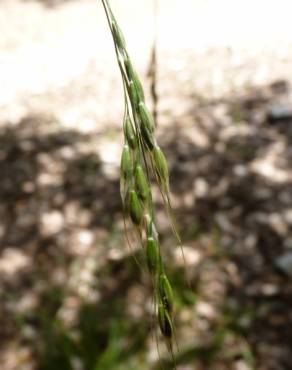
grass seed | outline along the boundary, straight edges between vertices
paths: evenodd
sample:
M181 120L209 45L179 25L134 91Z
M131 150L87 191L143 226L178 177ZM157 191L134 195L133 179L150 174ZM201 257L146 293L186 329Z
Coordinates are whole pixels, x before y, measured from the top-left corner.
M148 268L150 272L150 273L155 274L159 271L159 267L160 253L158 242L154 238L150 237L147 239L146 248L146 257Z
M169 312L171 312L172 311L174 302L173 293L170 283L167 277L163 272L159 277L158 289L159 291L160 298L164 308Z
M128 208L131 220L135 225L140 226L143 218L143 209L141 204L138 198L137 194L135 190L130 190L129 194L128 203Z
M152 115L146 106L145 103L140 101L138 107L138 112L141 125L141 127L143 126L151 133L153 133L155 129L155 124L154 119Z
M130 149L128 145L126 144L123 149L121 159L121 165L120 165L122 177L125 181L127 181L131 178L133 170L132 165L132 161Z
M137 139L136 134L129 116L127 116L124 123L124 134L128 143L131 148L131 149L135 150L137 147Z
M135 170L135 182L137 193L140 198L142 201L146 201L148 199L150 191L150 186L148 181L145 175L141 165L136 165Z
M140 101L144 101L145 99L143 88L137 73L134 68L129 58L126 58L124 62L127 76L129 80L133 82L136 88L137 93Z

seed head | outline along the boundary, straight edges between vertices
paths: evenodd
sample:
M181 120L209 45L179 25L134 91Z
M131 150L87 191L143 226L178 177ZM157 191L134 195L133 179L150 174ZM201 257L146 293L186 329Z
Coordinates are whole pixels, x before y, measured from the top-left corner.
M154 299L159 326L162 334L168 342L173 360L172 341L174 334L172 315L172 311L174 303L172 288L165 273L158 235L155 225L155 209L153 205L150 180L150 175L155 175L161 192L168 215L171 219L169 195L169 174L166 159L162 151L156 143L154 118L146 106L143 88L138 75L132 64L126 49L126 44L123 34L116 21L108 0L102 0L114 41L117 59L125 88L125 117L123 125L125 143L121 158L121 176L120 189L123 202L123 212L129 216L134 227L138 231L139 241L144 244L147 264L150 274L154 281ZM124 222L126 234L127 230L126 222ZM172 222L174 233L177 234L174 227ZM140 162L142 157L144 162Z

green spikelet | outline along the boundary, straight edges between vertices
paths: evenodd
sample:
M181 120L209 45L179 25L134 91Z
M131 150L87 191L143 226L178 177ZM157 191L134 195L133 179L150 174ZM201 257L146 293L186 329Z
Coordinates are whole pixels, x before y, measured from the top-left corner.
M154 275L159 271L160 259L160 254L158 242L154 239L154 238L150 237L147 239L146 248L146 258L149 271Z
M135 190L130 190L128 200L128 210L132 221L135 225L140 226L143 218L143 209L136 193Z
M139 197L142 201L146 201L148 199L150 191L149 184L147 179L145 175L141 165L136 165L134 175L135 173L135 182L137 193Z
M132 161L130 149L128 145L126 144L123 149L121 159L121 165L120 165L122 177L124 181L126 181L130 179L132 175L133 170L132 165Z
M128 79L134 83L137 93L139 100L140 101L144 101L145 99L143 88L137 73L133 67L131 62L129 58L126 58L124 62Z
M161 301L163 306L168 312L172 312L174 302L173 293L171 286L168 279L164 273L162 273L159 277L159 279L158 288Z
M127 89L128 93L132 108L132 110L136 113L138 108L139 102L139 98L136 87L133 81L130 81L128 85L127 84Z
M155 144L155 140L153 134L143 125L141 125L140 130L141 128L141 133L143 142L147 148L151 151L154 149Z
M116 44L120 52L124 53L124 52L126 48L126 43L122 32L120 28L116 22L114 22L116 21L112 22L112 27L113 37Z
M161 193L167 214L170 220L172 229L181 246L181 244L172 215L169 193L169 174L166 159L162 151L156 143L154 118L146 106L143 88L138 75L132 64L126 48L126 43L122 32L118 25L110 6L110 0L102 0L102 2L113 38L118 65L122 76L124 91L124 101L125 109L123 127L125 144L122 152L121 163L121 175L120 188L123 205L124 226L128 244L132 243L127 234L126 214L130 218L136 238L135 239L143 248L149 272L153 285L153 300L159 326L172 357L175 370L176 366L173 350L173 342L175 338L172 315L174 300L172 289L166 274L159 238L155 223L155 209L152 196L150 179L154 176L157 180L158 186Z
M149 110L147 108L144 102L140 102L138 106L138 111L141 127L142 129L143 125L150 133L153 133L155 129L155 125L153 117Z
M171 339L173 335L173 327L171 318L168 312L167 312L162 304L159 304L158 311L158 320L160 329L163 336L168 339Z
M128 115L125 119L124 126L124 134L126 138L127 142L131 148L131 149L135 150L137 147L137 139L135 131L132 124L129 116Z
M168 193L169 187L169 176L167 162L165 157L162 151L158 145L156 145L153 150L152 152L153 156L155 169L158 177L159 182L162 187L162 190L167 193Z

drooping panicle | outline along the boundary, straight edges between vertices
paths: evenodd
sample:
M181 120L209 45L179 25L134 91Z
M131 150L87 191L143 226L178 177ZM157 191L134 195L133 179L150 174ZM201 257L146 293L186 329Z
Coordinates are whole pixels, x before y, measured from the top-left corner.
M172 341L174 336L173 317L174 296L171 285L166 273L160 238L157 229L154 204L152 198L152 180L156 179L166 207L168 218L170 209L169 190L169 176L166 158L157 143L155 130L156 126L153 116L147 106L141 81L133 65L127 50L124 36L116 20L110 7L109 0L102 0L112 34L118 63L123 81L125 110L123 124L124 146L122 151L120 168L121 176L121 193L123 202L124 220L130 221L133 230L138 239L144 253L153 288L153 298L156 318L163 337L167 340L172 355Z

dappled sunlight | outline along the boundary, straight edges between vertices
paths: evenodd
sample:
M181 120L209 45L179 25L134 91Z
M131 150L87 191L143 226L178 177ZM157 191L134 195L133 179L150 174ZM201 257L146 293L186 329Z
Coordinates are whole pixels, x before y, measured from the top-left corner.
M0 36L0 247L0 302L1 370L40 370L173 369L173 364L159 334L159 362L151 284L144 268L145 263L138 238L130 236L130 248L126 244L119 181L119 169L122 146L122 88L112 44L101 5L94 0L4 0L0 6L0 23L3 30ZM172 204L183 242L184 256L174 240L158 187L153 188L162 248L175 297L175 329L179 350L176 357L178 370L283 370L291 367L292 241L292 128L291 1L265 1L197 0L185 2L184 6L177 0L160 0L158 19L158 118L157 137L169 163ZM153 10L151 1L111 1L124 32L133 61L145 84L147 101L151 104L147 72L153 32Z

